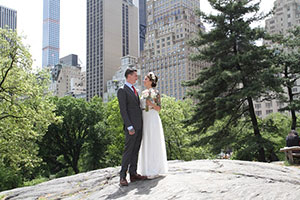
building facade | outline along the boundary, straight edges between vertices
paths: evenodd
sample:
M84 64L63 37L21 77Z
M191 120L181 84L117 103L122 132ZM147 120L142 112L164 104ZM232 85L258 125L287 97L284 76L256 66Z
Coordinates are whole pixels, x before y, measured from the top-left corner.
M78 77L71 78L70 83L70 90L66 94L72 96L76 98L82 98L86 99L86 71L81 71L80 74L80 76Z
M283 35L287 34L289 29L293 28L295 26L300 26L300 0L276 0L274 3L275 8L274 13L271 18L270 18L265 21L265 27L266 31L270 34L283 34ZM254 106L256 115L263 118L272 113L279 112L279 109L285 107L285 104L275 99L270 101L262 101L258 100L254 102ZM300 93L300 80L296 80L296 86L291 90L295 93ZM268 45L272 47L271 41L264 41L264 44Z
M259 99L255 101L254 100L254 105L255 113L256 115L262 118L264 118L268 115L273 113L280 112L279 109L283 108L286 105L280 101L275 99L276 100L264 101L260 101L260 99Z
M153 71L159 78L157 89L163 94L174 97L177 99L183 99L187 89L181 86L182 81L190 80L196 78L196 74L201 70L203 64L199 62L193 62L189 60L189 55L195 50L187 45L187 41L196 35L199 30L203 27L198 16L196 16L195 10L200 8L200 0L147 0L147 30L144 50L139 59L139 63L141 71L141 80L149 71Z
M126 56L121 58L121 65L119 69L112 78L111 80L107 81L107 92L104 93L104 97L103 98L104 102L108 102L110 98L116 97L118 89L124 86L126 80L125 75L125 71L129 68L136 68L137 62L137 58L130 56ZM141 88L141 86L140 77L135 85L136 90L139 92ZM140 71L138 69L137 73L139 77L140 75Z
M78 55L72 54L69 55L61 58L60 57L59 62L62 64L72 66L78 66Z
M138 56L138 51L139 35L138 28L139 24L138 19L138 8L133 4L132 0L87 0L87 45L86 62L87 100L91 99L95 95L102 97L106 89L106 82L111 79L121 64L119 59L124 56L129 55L136 57Z
M265 21L265 27L268 33L273 34L286 34L288 30L295 26L300 26L300 0L276 0L274 3L275 8L273 16Z
M60 35L59 37L60 31L60 0L43 0L43 36L42 57L42 68L46 67L53 66L59 63L59 43Z
M60 97L67 96L71 96L79 98L85 98L86 96L86 73L81 71L81 67L79 66L75 66L62 64L60 63L61 64L56 64L51 70L51 75L52 82L50 88L53 93L53 95Z
M147 12L146 5L146 0L139 0L139 35L140 33L139 38L140 38L139 43L140 52L144 50L144 46L147 27L147 19L146 10Z
M4 29L5 28L11 29L14 30L17 28L17 11L0 5L0 28Z

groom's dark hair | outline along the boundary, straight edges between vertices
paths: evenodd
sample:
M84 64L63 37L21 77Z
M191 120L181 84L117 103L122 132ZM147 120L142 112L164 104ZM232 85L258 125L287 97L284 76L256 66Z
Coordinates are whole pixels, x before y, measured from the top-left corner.
M137 72L137 69L133 67L131 68L127 68L127 70L125 72L125 77L127 78L129 74L134 74L132 73Z

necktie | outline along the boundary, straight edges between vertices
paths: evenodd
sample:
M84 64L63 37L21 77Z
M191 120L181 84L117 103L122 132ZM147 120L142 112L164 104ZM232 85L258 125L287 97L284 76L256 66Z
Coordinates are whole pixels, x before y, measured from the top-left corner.
M134 92L136 96L138 96L137 92L134 86L132 86Z

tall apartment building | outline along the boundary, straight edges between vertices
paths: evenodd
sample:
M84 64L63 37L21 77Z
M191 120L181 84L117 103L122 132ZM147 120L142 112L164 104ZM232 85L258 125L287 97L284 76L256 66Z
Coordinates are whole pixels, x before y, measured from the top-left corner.
M195 10L200 8L200 0L147 0L147 28L146 39L143 51L139 60L142 80L149 71L153 71L159 78L157 89L162 93L176 98L177 99L183 99L187 89L181 86L182 81L194 79L201 68L201 62L192 62L188 58L193 49L187 45L187 41L192 37L203 27L198 16L195 15Z
M42 57L42 67L46 67L53 66L59 63L59 48L60 20L60 0L43 0L43 36Z
M132 0L87 0L87 49L86 58L87 62L86 66L87 96L87 101L96 95L102 97L106 89L106 82L111 79L121 64L120 58L124 56L129 55L136 57L138 56L139 31L138 12L138 8L133 4Z
M286 34L288 29L292 28L294 26L300 26L300 0L276 0L274 3L275 8L274 15L270 18L265 21L265 27L268 33L273 34Z
M0 28L6 28L14 30L17 28L17 11L0 5Z
M265 27L266 31L270 34L287 34L287 31L295 26L300 26L300 0L276 0L274 3L275 8L273 16L265 21ZM278 112L281 107L282 109L285 105L277 99L270 101L262 101L264 102L258 101L254 102L255 111L257 116L259 116L263 118L272 113ZM300 80L296 80L296 86L292 90L293 92L298 93L300 92ZM272 46L271 41L264 41L265 44Z

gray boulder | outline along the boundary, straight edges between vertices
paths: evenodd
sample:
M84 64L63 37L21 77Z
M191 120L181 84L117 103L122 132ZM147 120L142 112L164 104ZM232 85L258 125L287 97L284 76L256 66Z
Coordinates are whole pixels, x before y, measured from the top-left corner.
M32 200L36 199L40 200L53 199L80 200L85 199L89 200L108 199L132 200L145 199L180 199L189 200L202 199L231 200L235 199L288 200L300 200L300 169L272 164L255 162L224 160L199 160L190 162L176 161L168 161L169 173L154 179L129 183L129 187L120 187L118 174L120 167L102 169L79 174L72 176L56 179L33 186L14 189L0 193L0 199L13 200Z

